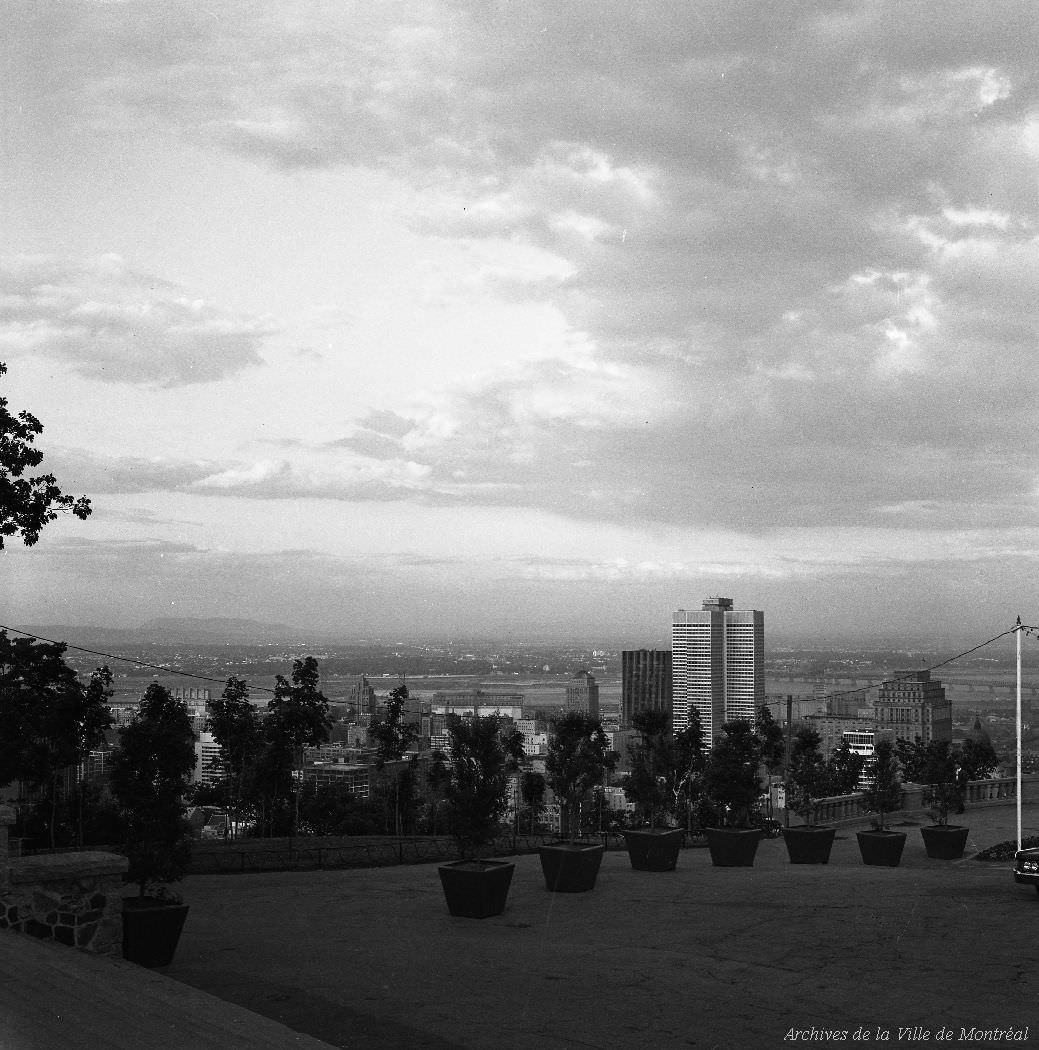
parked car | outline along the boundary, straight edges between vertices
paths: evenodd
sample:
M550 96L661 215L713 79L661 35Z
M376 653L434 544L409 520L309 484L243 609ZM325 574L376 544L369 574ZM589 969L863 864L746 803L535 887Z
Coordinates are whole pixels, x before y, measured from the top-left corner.
M1015 882L1034 886L1039 894L1039 848L1030 848L1016 851L1013 871Z

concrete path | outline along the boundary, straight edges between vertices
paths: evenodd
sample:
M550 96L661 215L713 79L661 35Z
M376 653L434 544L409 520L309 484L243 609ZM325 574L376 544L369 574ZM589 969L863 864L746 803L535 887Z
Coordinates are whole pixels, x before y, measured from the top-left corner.
M847 1044L1006 1046L1006 1038L971 1036L975 1030L1013 1031L1039 1045L1039 895L1013 883L1008 865L930 861L911 825L902 867L886 870L862 865L853 830L841 830L828 867L791 866L782 840L764 841L753 869L714 869L704 849L686 850L674 874L634 873L624 853L607 853L596 890L579 896L547 893L536 857L520 857L505 914L485 921L452 919L446 911L435 867L191 877L183 886L192 911L170 976L347 1050L669 1050L673 1048L768 1050L806 1042L824 1046ZM971 810L971 851L1014 836L1013 807ZM1026 827L1039 824L1039 809L1028 809Z
M326 1044L251 1011L122 960L92 956L59 945L7 931L0 932L0 1050L331 1050Z

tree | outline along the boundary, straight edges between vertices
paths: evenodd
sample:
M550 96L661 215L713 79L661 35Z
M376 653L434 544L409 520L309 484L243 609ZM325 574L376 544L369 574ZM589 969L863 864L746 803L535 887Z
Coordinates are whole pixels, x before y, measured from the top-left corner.
M913 741L902 738L898 738L895 744L895 755L904 778L911 783L923 783L927 764L926 747L920 737L916 736Z
M673 775L669 775L668 783L673 796L674 811L677 817L684 811L687 832L692 830L693 813L698 801L703 795L704 774L706 766L706 754L704 746L704 731L697 711L691 707L686 726L672 735Z
M60 779L70 767L78 766L94 748L100 746L112 721L107 702L111 694L112 674L106 666L95 670L86 686L64 660L67 645L26 638L11 639L4 630L0 634L0 785L20 781L29 788L45 791L51 814L49 836L51 848L55 846L55 823Z
M186 820L184 799L196 761L194 733L185 703L174 699L166 688L154 682L148 688L133 721L120 730L120 746L113 761L111 780L112 790L123 812L126 823L125 851L129 861L128 879L138 884L140 896L144 897L150 884L177 881L182 877L190 857L190 831Z
M957 812L962 812L962 797L958 782L958 757L949 740L933 740L926 744L918 743L922 761L920 770L921 782L926 785L922 795L922 803L929 808L930 814L936 825L941 826L947 825L950 807Z
M959 780L961 788L965 788L969 781L990 778L999 766L999 759L990 742L984 739L978 740L969 737L964 740L959 753Z
M790 796L788 804L792 810L800 815L806 824L814 825L817 806L817 800L828 795L830 788L829 770L821 752L821 737L814 728L804 727L798 731L792 744L789 770Z
M834 748L827 762L829 781L829 793L836 796L849 795L858 789L866 757L853 751L845 738L838 747Z
M563 825L573 839L579 838L582 800L593 788L600 784L607 771L613 768L615 759L600 721L581 711L568 711L554 722L545 763L547 782L563 805Z
M520 795L529 824L530 833L534 834L535 826L546 809L547 782L543 774L531 769L524 769L520 775L519 784Z
M666 787L666 775L670 766L670 718L665 710L649 709L633 714L631 725L639 735L628 746L630 771L623 779L622 783L627 799L635 804L637 814L642 821L654 827L659 825L670 813L671 796Z
M863 793L863 801L868 811L877 814L874 824L876 829L882 831L886 829L886 817L901 807L904 796L899 773L899 768L894 745L889 740L882 740L876 744L873 758L866 764L866 774L870 781Z
M723 826L748 827L759 803L762 785L757 772L761 763L760 739L747 719L734 719L722 725L722 733L713 746L707 760L705 774L705 788L707 796Z
M770 776L776 773L782 767L785 757L785 736L782 728L775 720L768 705L763 704L758 710L754 726L754 730L759 742L761 760Z
M39 420L27 411L21 411L15 416L9 411L7 399L0 397L0 550L4 549L4 537L20 535L25 546L33 546L37 541L44 526L55 519L60 511L69 511L84 521L92 512L90 500L82 496L77 498L63 494L51 473L25 477L26 470L38 467L44 455L33 443L44 428ZM6 364L0 363L0 377L7 372Z
M450 755L449 759L450 779L446 787L447 826L458 847L461 859L473 859L495 838L508 805L509 778L523 759L522 733L506 730L498 715L467 717L449 716Z
M625 778L623 786L629 800L635 802L642 819L654 826L665 821L691 820L690 810L700 787L704 765L702 726L695 710L691 713L689 725L677 732L672 731L668 712L651 709L634 714L631 723L641 736L629 746L631 773Z
M411 746L418 738L418 733L413 724L404 721L404 707L409 698L407 686L403 684L391 690L387 700L385 718L369 726L369 734L376 747L376 769L383 771L388 762L399 763L408 752ZM414 759L405 768L395 766L389 793L389 800L394 816L394 831L399 837L416 800Z
M298 787L293 791L293 770L303 766L303 751L328 739L330 729L329 702L319 688L319 672L317 659L308 656L294 661L290 684L281 674L276 676L274 696L268 704L268 713L264 723L264 731L269 747L266 756L266 771L275 790L293 794L295 803L291 820L291 834L295 831L298 821L299 794Z
M430 759L425 771L426 797L429 809L426 827L429 833L435 836L438 831L438 820L441 806L446 797L446 790L450 780L450 771L448 767L448 756L442 751L438 749L431 752Z
M220 751L220 769L225 808L229 817L228 824L233 836L238 820L246 809L247 779L263 746L263 727L261 717L249 698L249 688L245 681L232 675L227 681L221 697L207 701L207 729L212 732Z

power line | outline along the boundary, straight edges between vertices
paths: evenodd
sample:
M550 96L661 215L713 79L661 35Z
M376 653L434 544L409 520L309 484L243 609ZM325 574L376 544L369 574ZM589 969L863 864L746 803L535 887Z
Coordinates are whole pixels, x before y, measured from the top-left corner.
M63 641L48 638L34 634L15 628L0 624L0 630L10 632L21 635L35 641L40 641L64 646L71 649L112 660L132 664L137 666L159 671L169 675L174 675L212 683L226 684L226 679L210 677L162 665L158 665L137 659L91 649ZM275 690L266 687L250 686L250 692L257 691L275 694Z
M814 699L819 700L828 700L866 691L879 685L886 681L901 681L913 678L921 671L930 672L971 654L1007 636L1015 633L1019 630L1023 630L1027 633L1039 632L1039 628L1019 624L1014 627L999 634L969 649L930 666L887 678L883 678L876 681L868 681L865 685L838 692L826 693Z

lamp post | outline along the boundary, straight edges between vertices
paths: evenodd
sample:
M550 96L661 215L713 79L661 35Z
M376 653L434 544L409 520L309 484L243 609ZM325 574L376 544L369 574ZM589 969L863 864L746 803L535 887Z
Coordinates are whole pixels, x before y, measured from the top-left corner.
M1022 850L1022 697L1021 674L1021 638L1022 626L1020 616L1018 616L1014 630L1016 637L1016 806L1017 828L1017 851Z

